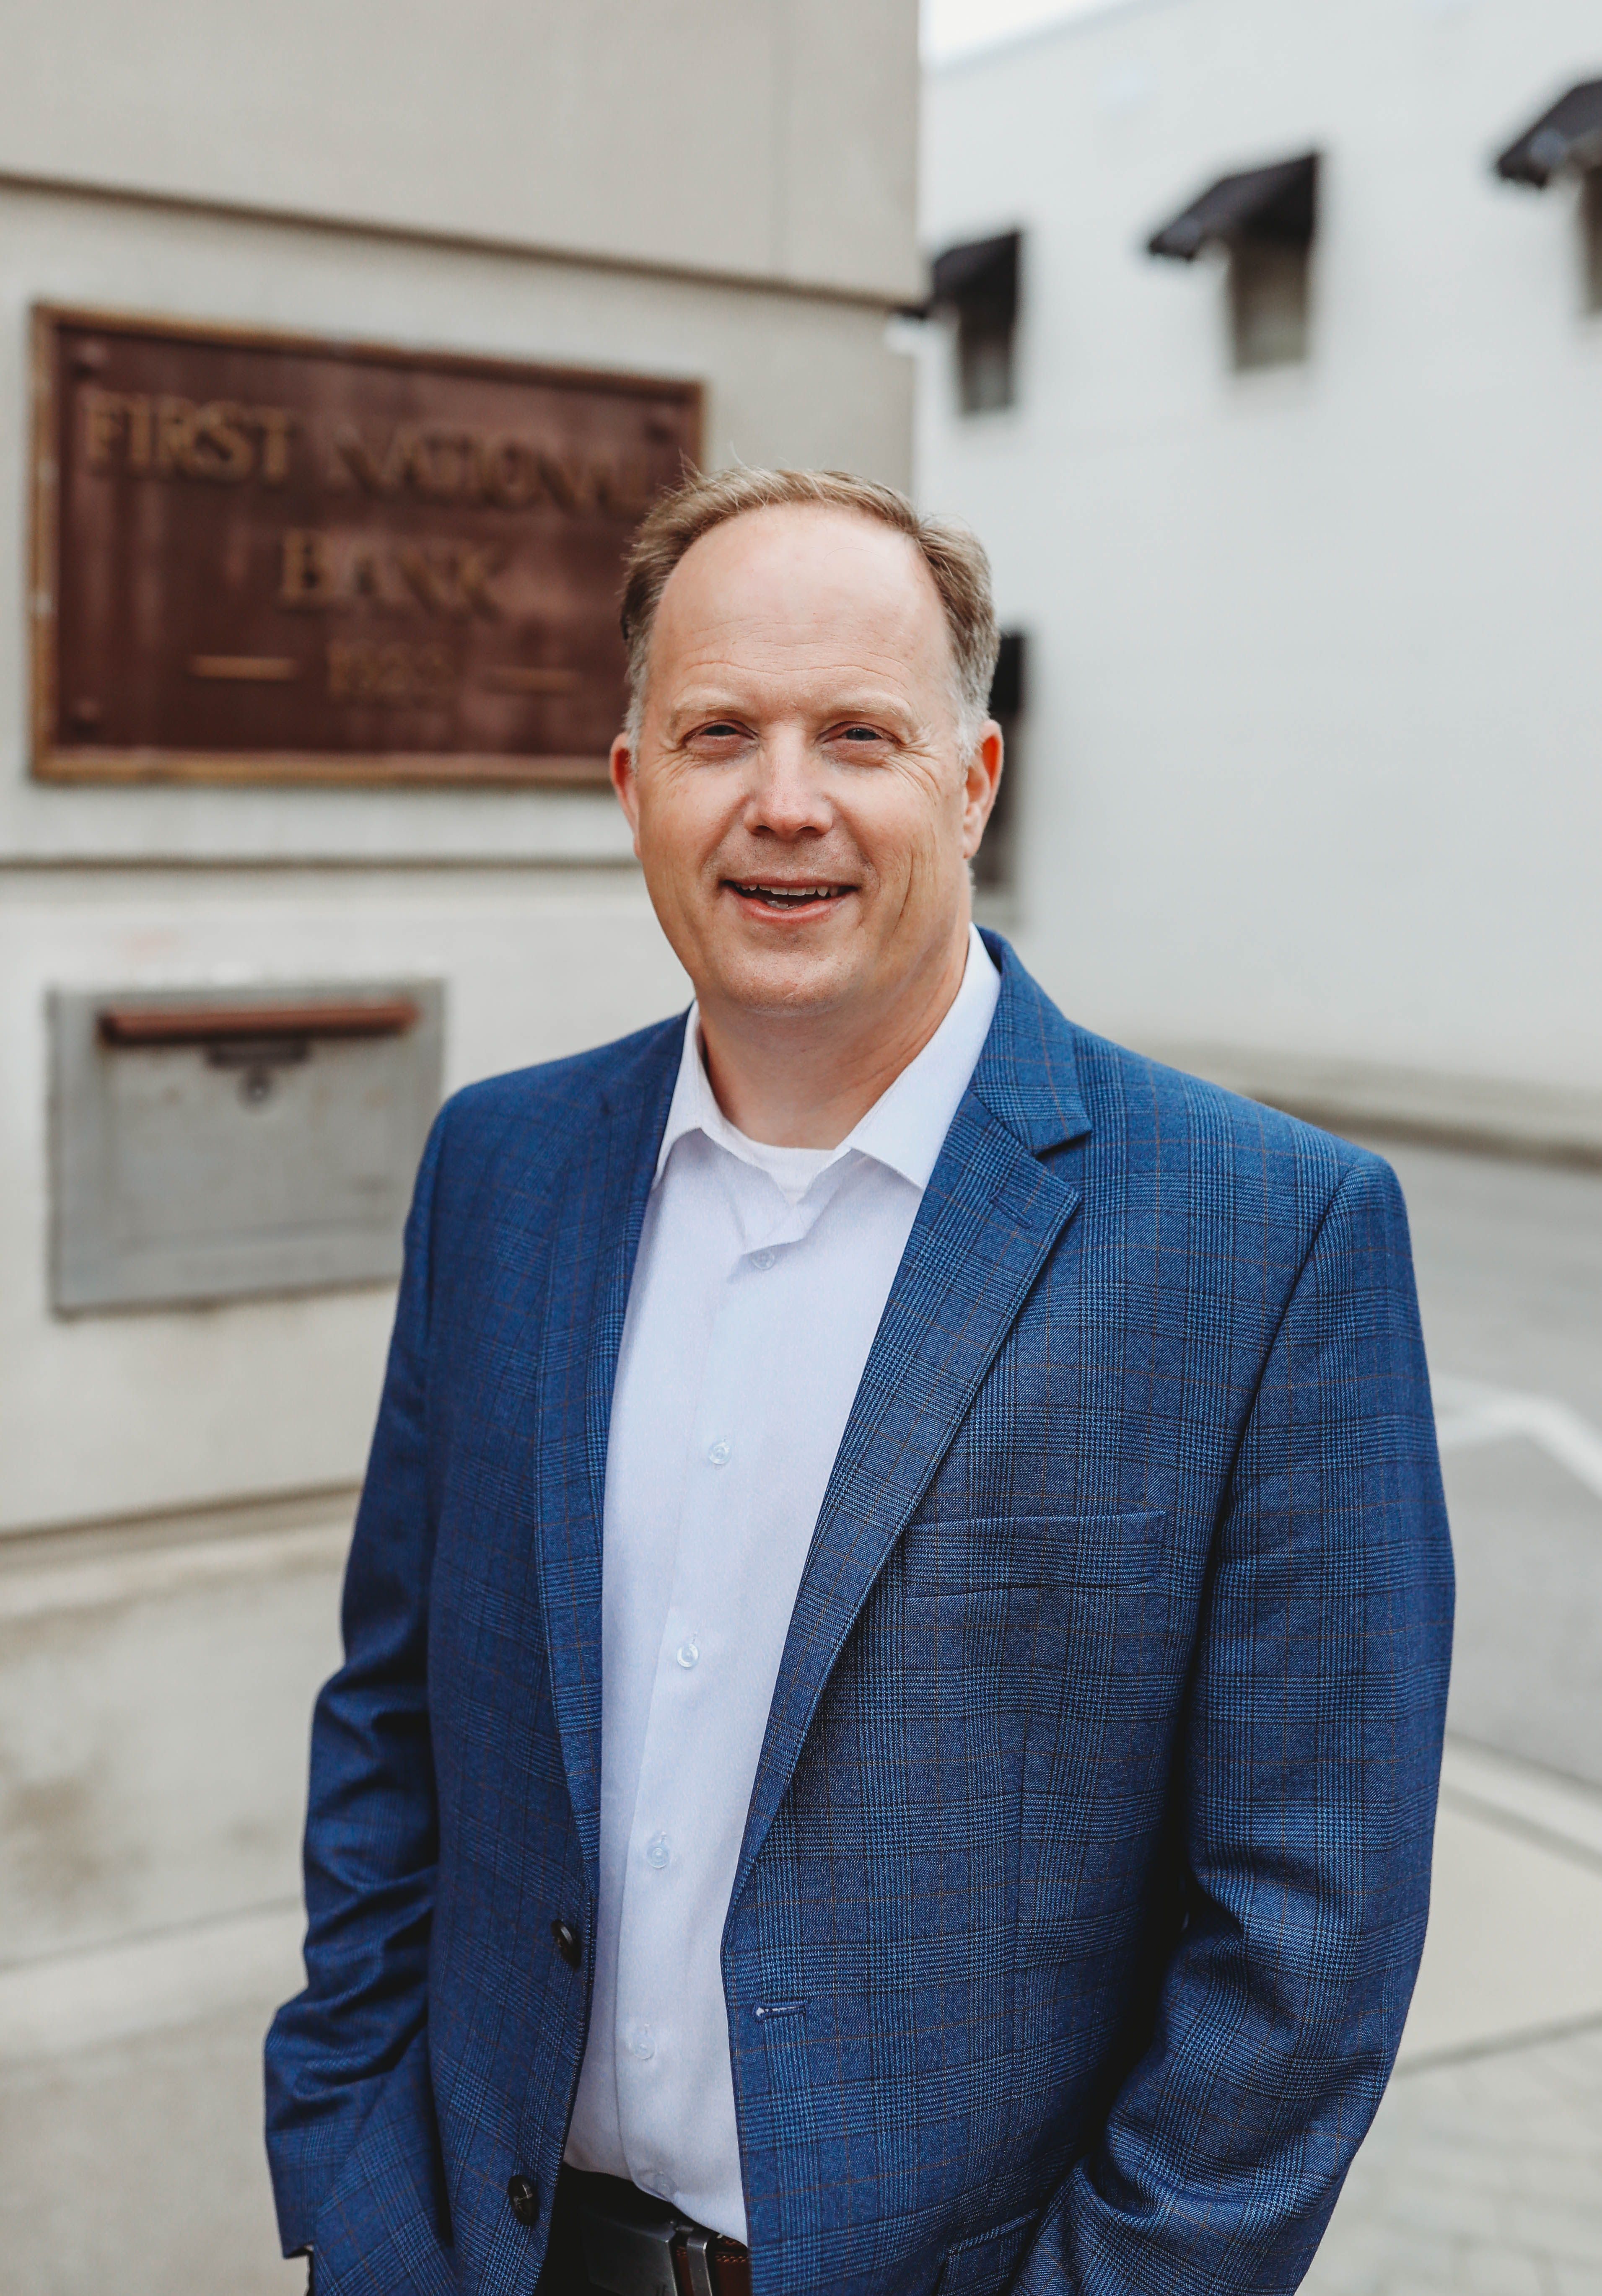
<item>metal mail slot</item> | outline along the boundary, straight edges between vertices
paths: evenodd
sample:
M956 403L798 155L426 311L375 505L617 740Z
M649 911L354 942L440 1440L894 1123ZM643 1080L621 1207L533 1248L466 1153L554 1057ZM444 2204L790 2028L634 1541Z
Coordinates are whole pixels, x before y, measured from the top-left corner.
M209 1050L261 1042L309 1044L315 1040L368 1038L400 1034L417 1024L420 1010L410 998L398 997L367 1002L277 1004L255 1006L207 1004L189 1005L107 1004L97 1013L97 1033L103 1045L129 1047L202 1045Z
M438 981L280 985L223 993L214 989L57 991L50 998L53 1184L53 1304L60 1312L216 1300L393 1280L399 1271L403 1227L414 1173L440 1095L443 990Z

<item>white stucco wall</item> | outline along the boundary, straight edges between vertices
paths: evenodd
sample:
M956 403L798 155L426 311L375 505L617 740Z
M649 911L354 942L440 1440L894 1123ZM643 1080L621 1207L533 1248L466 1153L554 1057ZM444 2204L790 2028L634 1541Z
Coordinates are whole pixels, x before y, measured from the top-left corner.
M1594 890L1602 823L1595 510L1602 487L1602 321L1582 314L1572 187L1538 196L1493 181L1489 159L1571 83L1602 74L1602 19L1573 0L1131 0L932 77L927 86L924 236L930 248L1021 225L1026 232L1019 405L965 422L954 414L945 345L925 348L919 435L920 491L929 504L969 516L993 551L1004 618L1031 635L1018 936L1054 992L1085 1021L1152 1047L1231 1046L1594 1090L1602 1086L1602 906ZM1143 242L1218 175L1317 146L1326 154L1311 362L1303 369L1238 376L1227 369L1220 268L1152 261Z

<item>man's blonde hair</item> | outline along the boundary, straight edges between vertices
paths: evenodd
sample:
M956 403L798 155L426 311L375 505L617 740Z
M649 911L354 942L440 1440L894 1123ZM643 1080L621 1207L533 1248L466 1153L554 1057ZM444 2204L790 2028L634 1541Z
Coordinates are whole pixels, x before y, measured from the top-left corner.
M986 719L999 646L987 554L974 534L956 522L922 517L909 500L894 488L844 472L735 468L694 477L653 505L638 531L626 562L620 621L628 652L629 703L628 731L631 743L637 743L648 672L651 636L657 610L670 575L695 542L719 525L752 512L780 506L827 507L868 517L906 536L920 552L940 596L951 640L960 737L965 750L971 750Z

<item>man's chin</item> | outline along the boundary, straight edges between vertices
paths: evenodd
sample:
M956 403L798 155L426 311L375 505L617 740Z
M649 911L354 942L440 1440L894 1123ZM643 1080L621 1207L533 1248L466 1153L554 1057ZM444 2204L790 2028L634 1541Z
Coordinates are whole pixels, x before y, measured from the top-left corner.
M717 951L702 994L710 993L729 1007L757 1016L800 1019L833 1013L850 1004L860 986L854 967L841 951L795 947L770 952Z

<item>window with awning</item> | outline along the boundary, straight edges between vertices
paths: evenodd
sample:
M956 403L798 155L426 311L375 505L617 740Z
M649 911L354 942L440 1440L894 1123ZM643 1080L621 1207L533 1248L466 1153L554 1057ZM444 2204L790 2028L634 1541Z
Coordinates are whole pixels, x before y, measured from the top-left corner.
M1147 251L1154 257L1189 263L1213 250L1228 259L1233 364L1244 370L1304 361L1310 344L1310 260L1318 226L1319 156L1312 152L1220 177L1147 239Z
M1009 406L1015 398L1015 342L1019 305L1021 233L1016 230L949 247L932 265L930 310L954 316L957 324L957 396L962 413L980 414Z
M1580 189L1580 214L1587 308L1602 312L1602 78L1574 85L1514 140L1495 160L1495 172L1506 181L1544 191L1562 178L1578 178Z

